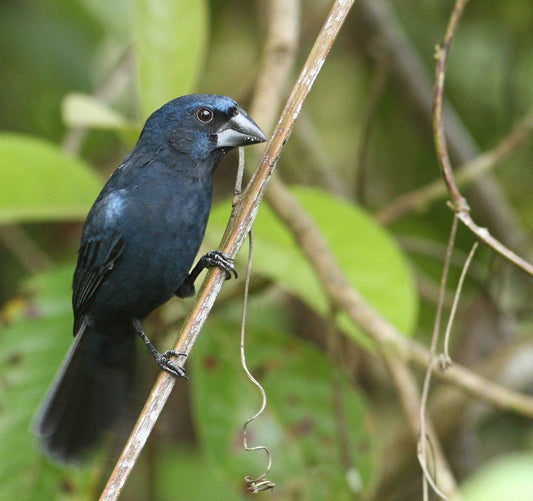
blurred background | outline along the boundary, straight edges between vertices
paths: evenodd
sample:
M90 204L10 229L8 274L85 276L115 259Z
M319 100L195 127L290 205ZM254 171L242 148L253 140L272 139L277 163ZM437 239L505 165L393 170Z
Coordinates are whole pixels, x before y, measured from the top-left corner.
M131 426L131 418L80 468L60 468L39 454L30 422L72 339L71 282L83 219L103 184L132 147L148 114L175 96L195 91L230 95L248 110L260 70L274 1L216 0L22 0L0 3L0 493L1 499L93 499L98 496ZM431 105L435 45L442 42L453 1L364 0L355 5L309 97L279 163L278 172L317 221L348 278L366 299L401 331L428 346L434 319L440 278L452 216L439 175L432 134ZM310 266L285 228L264 203L255 226L256 243L247 329L247 354L251 369L267 389L268 411L248 430L251 445L262 443L271 449L274 463L268 478L277 483L272 499L365 499L408 500L421 498L421 480L414 439L387 369L369 339L340 315L336 322ZM527 2L490 1L469 3L452 45L446 79L448 146L475 220L525 258L532 257L533 190L531 133L533 92L533 12ZM263 454L242 451L242 423L259 409L260 395L246 379L238 359L243 279L226 285L186 366L191 381L179 381L120 499L238 499L246 497L244 475L260 476L267 464ZM479 249L469 272L452 335L452 355L457 362L520 391L533 392L532 280L483 247ZM455 476L485 499L482 489L511 482L523 492L529 477L492 461L530 462L533 437L530 419L494 409L444 384L433 382L429 410ZM300 1L294 66L286 88L287 96L331 5L326 0ZM230 212L236 155L228 155L216 176L215 202L204 249L216 249ZM190 301L173 300L152 315L146 326L158 347L171 346ZM445 302L445 314L449 312L460 271L474 238L460 227ZM139 395L129 415L141 406L157 375L150 353L139 349ZM503 144L481 169L470 161ZM244 277L245 250L237 267ZM249 155L250 169L262 146Z

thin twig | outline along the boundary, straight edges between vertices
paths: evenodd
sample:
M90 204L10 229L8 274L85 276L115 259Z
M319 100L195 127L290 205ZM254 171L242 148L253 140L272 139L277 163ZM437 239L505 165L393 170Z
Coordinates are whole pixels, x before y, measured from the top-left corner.
M457 228L457 218L454 216L445 257L441 279L438 301L428 359L424 380L420 405L420 430L417 451L417 455L424 474L423 482L424 486L424 497L427 498L427 489L426 482L429 482L437 493L442 495L435 487L433 479L429 473L427 466L426 445L427 436L426 425L426 415L427 401L429 393L430 382L433 371L434 362L438 341L447 280L451 260L454 246Z
M404 100L407 100L411 115L418 115L426 125L431 126L432 120L433 80L428 74L421 58L395 12L395 2L384 0L359 0L358 5L358 30L354 30L358 35L358 39L371 46L366 52L371 52L376 41L387 55L390 63L391 78L395 83L395 89L404 94ZM523 243L528 241L526 232L496 178L489 172L470 186L469 192L470 202L491 228L497 238L508 247L519 249L522 254L530 251ZM480 155L480 150L473 137L450 102L445 102L443 115L446 126L445 135L451 158L459 165L463 165ZM359 32L365 30L362 37Z
M265 409L267 404L267 398L266 393L263 387L252 374L247 365L245 353L245 329L249 287L252 267L253 245L253 230L248 234L249 242L249 253L247 265L244 292L243 309L241 325L240 348L240 353L241 365L247 377L259 390L262 400L260 408L254 415L246 420L243 426L243 446L246 451L251 451L264 450L267 456L267 466L265 471L257 479L246 475L245 480L247 485L247 489L253 493L257 493L261 491L274 488L275 484L266 478L271 469L272 463L272 458L270 450L266 446L261 445L250 447L248 441L247 429L249 424L261 416Z
M434 105L433 124L435 141L440 167L448 190L452 199L453 209L463 224L488 246L507 260L528 274L533 276L533 266L505 246L490 234L488 230L477 225L470 216L468 203L461 193L456 183L447 148L442 114L445 73L447 58L453 37L465 6L468 0L457 0L448 25L442 47L436 49L436 81L434 93Z
M457 214L458 219L480 240L501 256L529 275L533 277L533 265L515 253L505 246L498 240L492 236L487 228L481 227L475 223L468 212L459 211Z
M248 425L259 417L265 410L267 403L267 397L264 389L251 373L247 365L245 353L245 343L246 319L252 267L253 249L253 232L251 229L248 236L249 242L248 258L243 295L243 307L241 323L240 344L240 352L241 364L246 375L251 382L259 389L262 399L262 403L260 409L250 418L246 420L243 426L243 446L246 451L264 450L267 455L267 467L264 473L259 477L254 479L250 476L246 476L247 489L253 493L257 493L261 491L274 488L275 484L266 478L271 469L272 459L270 451L267 447L262 445L253 447L248 447L247 430ZM245 166L245 156L244 147L238 149L239 157L239 161L232 204L233 208L238 202L242 193L242 182Z
M446 253L446 247L438 241L422 237L410 237L400 236L397 239L402 249L409 254L418 255L432 260L439 263L444 261ZM484 283L486 279L486 267L481 264L472 263L469 269L470 276L480 283ZM455 249L450 264L450 268L462 269L468 254L460 249ZM451 300L449 303L451 308Z
M475 241L469 253L465 262L459 279L450 314L445 332L443 347L443 356L441 357L440 364L442 371L451 365L451 358L449 354L449 342L451 330L455 316L464 281L474 255L479 243L480 242Z
M456 2L447 28L442 47L436 47L436 52L435 57L437 61L436 70L436 74L433 101L433 125L435 141L442 174L454 205L455 212L464 211L469 211L468 204L460 192L456 184L446 144L446 139L443 124L443 100L445 73L447 58L456 28L465 6L468 0L457 0Z
M242 184L244 172L245 164L245 156L244 147L238 147L238 166L235 184L233 200L232 201L232 207L236 206L242 194Z
M315 80L318 75L352 5L354 0L337 0L332 7L307 59L282 113L273 135L267 145L258 167L235 208L221 243L221 250L232 258L236 256L251 228L267 185L271 178L282 149L290 134L304 102ZM153 389L104 490L100 499L105 500L117 499L175 383L175 377L162 371ZM225 274L219 269L215 268L209 271L194 301L189 314L183 324L178 342L175 348L178 352L189 354L222 286Z

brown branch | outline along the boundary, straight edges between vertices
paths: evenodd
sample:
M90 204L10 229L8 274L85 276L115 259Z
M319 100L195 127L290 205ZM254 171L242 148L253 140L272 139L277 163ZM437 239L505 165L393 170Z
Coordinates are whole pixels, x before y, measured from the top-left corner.
M443 96L446 64L450 46L458 23L465 6L468 0L457 0L448 25L442 48L438 49L436 55L437 60L436 73L436 80L434 96L434 111L433 120L435 141L440 167L453 203L453 209L457 216L470 231L480 240L507 260L528 274L533 276L533 266L505 246L490 234L488 230L477 225L470 216L468 203L459 190L455 181L446 143L442 114Z
M484 227L481 227L475 223L467 211L461 211L456 214L457 216L462 223L483 242L498 254L532 277L533 275L533 265L519 256L501 243L501 242L491 235L488 229Z
M469 211L468 204L460 192L455 182L451 164L446 144L446 139L443 125L443 98L446 62L455 31L465 6L468 0L457 0L454 7L446 32L442 47L437 47L435 56L437 61L436 74L433 101L433 126L436 145L442 173L456 211Z
M367 52L371 52L377 43L390 63L391 79L395 81L395 88L404 94L412 112L417 113L426 124L431 128L432 114L433 82L428 73L422 60L394 11L394 2L383 0L360 0L357 5L358 23L356 33L359 40L365 44ZM494 233L505 245L519 249L523 255L528 250L523 248L528 236L493 174L489 173L478 179L469 187L469 200L477 213L481 214ZM446 126L445 134L452 161L462 166L480 154L479 148L471 134L450 102L445 102L443 115Z
M255 218L260 202L274 170L282 149L290 134L304 102L315 80L318 75L352 5L354 0L337 0L329 13L287 102L273 135L266 148L258 167L235 209L222 240L220 249L234 258L242 246ZM117 499L175 383L175 378L164 371L159 377L103 492L100 499L105 500ZM189 353L223 284L224 275L220 269L212 269L208 274L196 297L189 314L185 320L180 333L180 337L175 349L185 354Z
M379 345L388 346L400 356L424 368L428 366L429 352L425 347L408 337L383 318L373 307L366 302L347 280L332 254L323 235L312 218L282 183L277 179L272 179L265 197L278 216L292 233L317 274L324 292L338 309L345 311L352 321L376 341ZM527 396L490 381L455 363L443 373L434 365L432 366L435 376L452 383L472 395L500 408L512 411L533 419L533 398Z

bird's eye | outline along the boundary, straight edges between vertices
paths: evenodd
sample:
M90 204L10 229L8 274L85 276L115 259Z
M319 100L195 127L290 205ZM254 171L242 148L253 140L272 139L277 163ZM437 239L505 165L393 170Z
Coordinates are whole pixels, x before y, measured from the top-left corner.
M197 118L202 122L206 123L210 122L213 118L214 114L212 110L208 108L200 108L197 112Z

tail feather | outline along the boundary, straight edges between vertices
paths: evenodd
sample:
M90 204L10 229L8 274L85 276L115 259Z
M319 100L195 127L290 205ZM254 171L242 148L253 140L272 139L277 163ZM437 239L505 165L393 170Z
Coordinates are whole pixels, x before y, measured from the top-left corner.
M134 377L135 345L135 335L131 332L118 332L111 335L103 334L83 324L80 329L59 373L46 398L35 423L35 432L39 436L43 452L63 463L71 463L80 461L88 450L97 443L105 431L110 428L127 405L128 397L131 391Z

